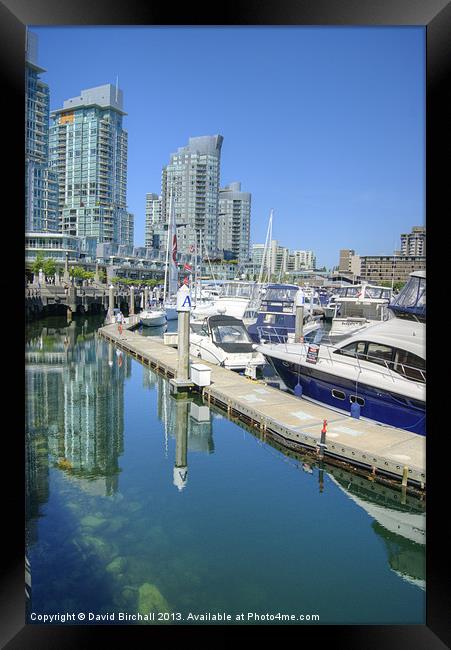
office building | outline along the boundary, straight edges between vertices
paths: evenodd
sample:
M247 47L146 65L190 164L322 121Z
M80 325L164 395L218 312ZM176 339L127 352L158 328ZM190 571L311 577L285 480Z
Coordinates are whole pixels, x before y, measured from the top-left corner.
M59 214L62 233L81 237L94 235L98 242L133 243L133 216L127 212L126 203L128 133L123 128L123 92L116 86L107 84L99 87L83 90L79 96L65 101L62 108L50 113L53 121L50 131L50 157L52 168L58 173L59 197Z

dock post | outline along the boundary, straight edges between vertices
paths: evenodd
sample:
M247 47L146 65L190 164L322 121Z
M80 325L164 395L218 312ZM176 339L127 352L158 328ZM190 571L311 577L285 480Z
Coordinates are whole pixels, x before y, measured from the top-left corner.
M300 343L304 341L303 334L304 312L304 292L300 288L296 295L296 302L295 325L295 343Z
M63 281L67 283L71 282L70 281L69 269L68 262L69 253L67 252L66 251L65 262L63 277Z
M149 287L145 286L144 291L144 309L147 309L148 304L149 300L148 299L148 288Z
M133 284L130 288L130 296L129 311L129 315L134 315L135 313L135 309L134 290L135 290Z
M178 331L178 354L176 379L180 381L189 381L189 350L190 344L189 340L190 326L190 319L191 299L189 290L187 286L183 285L177 292Z
M109 305L107 314L107 318L109 322L113 322L114 310L114 286L111 284L109 288Z
M326 447L327 449L326 440L327 425L327 421L325 418L323 421L323 426L321 432L320 444L319 442L318 445L318 455L321 460L324 456L324 451Z
M408 471L409 469L407 465L406 464L403 468L402 481L402 485L403 487L407 487L408 475Z
M188 449L188 414L189 400L177 400L174 407L176 411L175 428L176 440L175 463L173 473L173 482L179 491L183 490L187 482L188 474L187 449Z

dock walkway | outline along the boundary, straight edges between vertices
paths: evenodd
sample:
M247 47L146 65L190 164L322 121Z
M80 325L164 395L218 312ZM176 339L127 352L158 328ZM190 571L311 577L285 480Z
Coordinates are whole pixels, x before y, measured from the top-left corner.
M335 458L355 466L364 467L374 475L385 475L398 481L404 476L404 481L424 491L426 483L425 437L402 430L350 417L268 386L261 382L253 381L232 371L201 361L211 368L211 385L202 389L203 398L208 402L223 407L231 417L237 416L253 426L258 427L264 436L269 434L286 446L295 450L316 449L320 440L323 420L327 420L326 450L324 454L324 460ZM99 330L99 334L150 367L170 378L175 376L177 364L177 350L164 344L162 339L157 337L144 337L126 328L119 337L117 325L107 325ZM128 327L134 327L132 321Z

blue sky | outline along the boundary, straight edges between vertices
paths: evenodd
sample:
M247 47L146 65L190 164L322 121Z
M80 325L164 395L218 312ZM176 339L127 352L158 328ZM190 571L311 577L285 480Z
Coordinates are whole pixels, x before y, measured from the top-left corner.
M41 77L50 85L51 109L60 108L66 99L79 95L82 89L117 81L124 93L125 125L129 135L127 208L135 214L135 245L144 244L145 193L161 191L161 170L176 149L187 144L190 136L223 134L221 185L241 180L243 190L252 192L251 242L264 242L270 209L274 209L273 238L291 249L313 249L319 266L337 266L339 248L353 248L361 255L391 254L400 244L400 234L425 223L425 30L421 27L91 27L30 27L39 37L39 64L47 70Z

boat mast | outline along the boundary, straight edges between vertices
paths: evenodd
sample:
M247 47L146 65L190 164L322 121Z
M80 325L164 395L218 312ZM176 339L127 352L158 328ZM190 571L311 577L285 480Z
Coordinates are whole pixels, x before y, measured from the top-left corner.
M166 254L165 271L164 280L163 301L167 300L166 299L167 288L168 278L169 256L170 241L171 231L172 207L172 191L171 189L170 198L169 208L168 227L168 232L166 246Z
M197 266L198 262L197 257L197 232L195 229L194 248L194 300L195 304L197 302L198 286L198 275Z
M261 266L259 274L259 278L258 283L261 284L263 279L263 273L267 255L268 249L268 239L272 234L272 223L273 209L271 209L266 236Z

